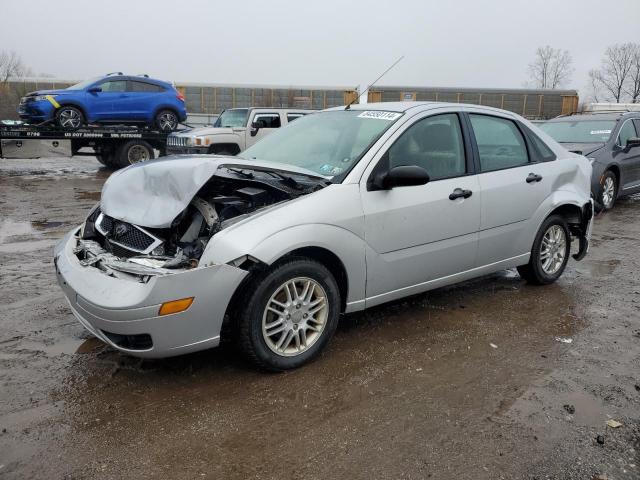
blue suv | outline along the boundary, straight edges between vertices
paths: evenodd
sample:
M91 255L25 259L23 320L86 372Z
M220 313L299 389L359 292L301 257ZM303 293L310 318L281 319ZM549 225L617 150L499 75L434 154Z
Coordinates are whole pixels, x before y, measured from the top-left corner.
M57 126L67 130L73 130L89 123L143 123L163 131L174 131L180 122L186 121L185 97L169 83L144 76L125 76L120 72L101 77L90 79L67 88L58 90L43 90L30 93L21 99L18 111L20 118L30 123L39 123L53 120Z

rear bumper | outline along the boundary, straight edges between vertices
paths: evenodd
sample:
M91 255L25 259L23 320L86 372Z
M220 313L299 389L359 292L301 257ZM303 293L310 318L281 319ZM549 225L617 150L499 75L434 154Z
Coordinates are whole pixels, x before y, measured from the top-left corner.
M65 236L56 247L54 256L57 278L73 313L81 324L91 333L117 350L139 357L156 358L173 356L214 347L219 344L222 322L231 297L247 272L228 265L214 265L151 278L145 282L113 277L92 266L83 266L73 251L76 245L77 228ZM194 296L194 302L186 311L174 314L159 316L158 311L163 302Z

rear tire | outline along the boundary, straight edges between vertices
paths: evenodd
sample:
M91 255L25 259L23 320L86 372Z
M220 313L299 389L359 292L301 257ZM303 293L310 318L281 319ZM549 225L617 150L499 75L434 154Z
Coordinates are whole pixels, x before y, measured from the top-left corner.
M115 157L114 152L104 152L100 153L96 153L95 157L98 161L100 163L104 166L110 169L114 169L118 167L115 162Z
M618 183L616 175L610 170L604 172L598 195L598 201L601 206L602 211L611 209L614 206L618 192Z
M81 110L73 106L61 106L55 113L55 122L57 126L65 130L76 130L85 124L85 120L84 115Z
M529 263L525 265L517 267L520 276L532 284L539 285L546 285L554 282L561 276L565 269L569 258L570 250L570 233L565 219L558 215L552 215L543 222L534 240Z
M172 110L166 109L158 112L155 117L154 122L155 126L162 132L171 132L177 129L179 123L179 119L177 114Z
M280 371L296 368L317 357L329 341L336 329L341 306L339 290L335 279L328 269L321 264L305 257L292 257L257 276L246 289L246 295L239 301L239 345L249 360L261 369L272 371Z
M126 167L134 164L154 159L155 155L152 147L148 142L140 140L132 140L123 144L116 150L115 155L114 162L117 167Z

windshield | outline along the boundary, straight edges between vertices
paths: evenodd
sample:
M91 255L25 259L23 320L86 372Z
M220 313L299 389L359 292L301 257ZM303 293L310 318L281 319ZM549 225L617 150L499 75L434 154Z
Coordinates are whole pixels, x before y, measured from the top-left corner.
M90 79L89 79L71 86L66 89L70 90L80 90L84 89L100 79L101 77L95 77Z
M616 124L616 120L577 120L575 121L550 121L538 126L539 128L556 140L561 143L599 143L606 142L609 138Z
M276 132L271 134L240 154L242 158L276 162L291 165L309 170L326 177L335 177L350 170L371 146L403 114L394 112L364 111L352 110L348 111L340 110L306 115Z
M235 109L231 110L227 110L223 111L214 124L214 127L246 127L248 113L248 109Z

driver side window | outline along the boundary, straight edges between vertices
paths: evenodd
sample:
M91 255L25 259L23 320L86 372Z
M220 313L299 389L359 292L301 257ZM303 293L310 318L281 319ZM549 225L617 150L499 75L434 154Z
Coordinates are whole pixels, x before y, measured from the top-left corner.
M117 80L119 81L108 81L104 82L99 86L102 88L102 92L126 92L126 81L122 80L123 81Z
M466 166L464 146L458 114L452 113L427 117L417 122L406 130L387 152L390 168L405 165L416 165L425 169L429 175L431 180L435 180L460 176L466 174Z
M632 120L627 120L623 125L619 133L618 140L618 145L622 147L626 147L627 141L631 138L637 136L634 125Z

